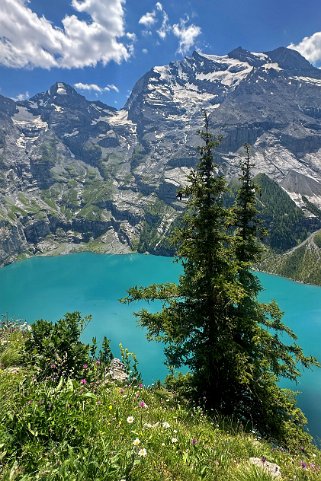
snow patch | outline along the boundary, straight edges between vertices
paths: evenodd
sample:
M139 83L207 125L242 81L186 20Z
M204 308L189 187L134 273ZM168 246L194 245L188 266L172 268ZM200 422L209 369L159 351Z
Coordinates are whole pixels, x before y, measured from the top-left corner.
M74 132L64 134L64 137L71 137L75 136L79 134L79 131L77 130L72 131Z
M171 80L171 75L169 72L169 71L168 67L164 66L157 66L153 68L153 71L158 74L159 74L160 78L160 80L164 81L168 81Z
M253 69L247 62L240 62L233 59L228 59L228 67L226 70L214 71L207 73L202 73L196 74L196 78L201 81L218 82L228 87L235 87L242 81L246 78Z
M295 77L290 77L291 79L307 83L319 86L321 86L321 79L318 79L310 77L298 76L293 76Z
M63 83L58 83L57 85L57 89L56 93L60 95L67 95L67 92Z
M50 105L53 106L55 110L55 111L60 113L64 111L64 109L60 106L57 105L53 103Z
M19 112L18 115L14 116L12 120L13 120L14 125L20 130L24 130L24 134L22 135L26 136L25 132L30 131L30 137L32 137L32 140L36 140L39 137L40 133L39 131L42 130L47 131L48 129L48 124L42 120L40 116L37 116L26 119L23 119L21 116L19 119ZM37 134L38 132L38 135L34 135Z
M280 71L283 70L279 65L278 63L267 63L262 66L263 70L267 71L270 70Z
M120 125L131 125L131 126L136 128L136 126L132 121L128 119L128 111L124 109L122 109L118 111L113 115L109 117L108 118L108 123L115 126Z
M269 59L268 55L264 54L265 53L255 52L251 52L252 55L260 59L261 60L265 60Z

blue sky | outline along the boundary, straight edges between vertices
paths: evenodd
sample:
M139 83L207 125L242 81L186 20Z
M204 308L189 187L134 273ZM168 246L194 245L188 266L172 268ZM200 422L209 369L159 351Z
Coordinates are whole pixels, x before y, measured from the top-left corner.
M80 93L91 99L97 99L121 109L137 79L155 65L163 65L191 54L194 49L209 53L223 55L239 46L255 52L271 50L280 46L290 46L297 49L316 66L321 66L321 0L164 0L160 1L138 0L1 0L0 19L0 94L10 97L23 99L45 90L56 81L63 81L75 86Z

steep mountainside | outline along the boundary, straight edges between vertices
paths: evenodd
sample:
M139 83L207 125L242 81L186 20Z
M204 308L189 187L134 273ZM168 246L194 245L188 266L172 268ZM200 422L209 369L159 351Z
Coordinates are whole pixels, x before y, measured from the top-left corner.
M301 282L313 284L321 285L321 229L308 237L304 242L283 254L279 254L272 252L268 252L258 267L268 272L290 278Z
M20 255L89 246L112 252L123 252L139 246L141 250L157 250L176 217L184 209L184 203L176 200L175 194L178 186L184 182L187 172L197 163L198 130L203 126L202 109L206 109L210 117L210 126L214 133L224 135L217 153L217 160L221 170L231 178L238 177L238 162L245 142L251 144L256 173L264 173L279 184L283 196L278 212L286 216L291 197L297 206L296 221L300 216L300 233L289 242L273 245L280 250L292 247L306 235L321 226L321 220L317 213L321 205L321 71L311 65L295 51L283 48L264 53L251 53L239 48L224 57L196 52L189 58L161 67L155 67L137 82L124 108L118 111L99 102L88 101L65 83L56 83L48 91L23 102L17 102L0 96L0 263L9 262Z

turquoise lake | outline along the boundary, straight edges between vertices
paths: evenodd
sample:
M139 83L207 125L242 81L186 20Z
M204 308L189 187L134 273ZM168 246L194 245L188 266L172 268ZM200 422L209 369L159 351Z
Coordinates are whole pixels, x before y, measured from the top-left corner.
M103 255L87 253L55 257L37 257L13 264L0 269L0 314L5 314L12 318L24 319L29 322L42 318L54 321L62 317L66 312L79 311L84 315L91 314L93 318L85 330L83 337L84 341L90 341L94 335L99 340L105 335L112 340L112 346L115 356L119 355L118 346L120 342L131 351L136 353L145 384L149 384L166 376L167 370L163 364L164 358L161 345L146 341L144 330L138 327L133 312L138 310L144 304L140 303L129 305L120 304L118 300L125 295L128 288L135 285L147 285L151 283L177 280L181 267L170 258L134 254L130 255ZM298 343L304 348L305 354L311 354L321 360L321 288L297 283L275 276L259 273L264 290L261 296L262 301L276 299L281 309L285 312L284 321L298 334ZM304 371L299 384L290 387L303 393L299 395L299 405L308 417L310 432L317 438L321 439L321 368L311 371Z

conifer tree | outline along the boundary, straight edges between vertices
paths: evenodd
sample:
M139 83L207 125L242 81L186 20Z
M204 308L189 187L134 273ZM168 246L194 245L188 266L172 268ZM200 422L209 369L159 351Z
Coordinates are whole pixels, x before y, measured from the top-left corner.
M241 163L240 187L235 206L227 208L222 201L228 185L214 162L212 152L219 142L210 135L207 115L205 112L205 128L200 134L204 144L200 149L200 161L197 168L189 173L187 186L180 191L180 196L187 197L187 207L180 225L176 230L173 239L177 252L177 260L184 266L178 284L170 283L145 287L135 287L129 290L128 302L141 299L164 301L161 312L152 313L144 309L137 314L142 326L147 327L149 338L164 342L168 365L175 367L187 366L191 372L192 390L197 399L205 401L206 406L227 414L237 413L244 420L253 422L263 433L281 438L284 434L281 428L289 422L295 422L301 426L305 420L300 410L296 410L294 401L275 384L281 376L296 380L298 376L297 361L309 366L316 360L304 356L300 347L295 344L286 345L283 341L283 334L295 339L294 335L281 321L281 312L275 303L260 304L256 297L261 289L259 281L250 269L260 253L255 202L255 188L251 175L250 155L248 146L245 159Z

